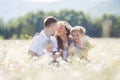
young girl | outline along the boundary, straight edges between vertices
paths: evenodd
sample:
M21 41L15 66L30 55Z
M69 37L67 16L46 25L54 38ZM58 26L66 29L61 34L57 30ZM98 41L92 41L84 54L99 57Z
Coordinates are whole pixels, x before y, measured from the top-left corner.
M74 56L81 58L79 59L83 58L87 59L87 52L86 52L89 47L89 43L86 39L85 41L85 28L81 26L76 26L72 28L71 31L71 35L73 39L73 41L70 46L68 51L69 53L69 57Z

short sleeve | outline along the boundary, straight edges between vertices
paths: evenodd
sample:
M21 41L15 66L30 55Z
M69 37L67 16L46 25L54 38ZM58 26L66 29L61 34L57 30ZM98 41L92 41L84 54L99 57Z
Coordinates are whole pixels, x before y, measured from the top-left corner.
M39 48L39 43L37 39L38 38L33 38L30 46L29 50L34 52L38 54Z

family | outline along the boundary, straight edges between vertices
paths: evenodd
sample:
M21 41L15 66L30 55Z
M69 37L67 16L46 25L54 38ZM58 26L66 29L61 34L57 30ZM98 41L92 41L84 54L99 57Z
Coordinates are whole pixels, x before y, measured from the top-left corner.
M73 56L78 56L79 58L83 58L87 59L87 55L84 51L90 46L87 44L87 40L85 40L85 31L86 31L84 27L80 26L71 27L71 26L68 22L64 21L58 21L55 17L51 16L49 16L44 19L44 28L40 33L36 34L33 38L29 49L29 53L31 56L32 57L36 56L39 57L44 55L48 55L54 59L60 58L61 57L64 61L68 61L69 57L71 60Z

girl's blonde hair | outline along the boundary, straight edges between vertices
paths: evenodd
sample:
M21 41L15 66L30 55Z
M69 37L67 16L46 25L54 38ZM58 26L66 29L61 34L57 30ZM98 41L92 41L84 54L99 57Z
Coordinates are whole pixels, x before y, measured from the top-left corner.
M74 31L79 31L80 33L85 34L86 31L84 27L82 26L74 26L76 27L72 27L70 33L71 31L71 35Z

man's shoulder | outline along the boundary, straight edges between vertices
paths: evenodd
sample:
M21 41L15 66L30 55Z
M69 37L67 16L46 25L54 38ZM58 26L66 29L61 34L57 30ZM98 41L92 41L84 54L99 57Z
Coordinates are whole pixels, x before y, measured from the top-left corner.
M42 30L40 33L33 37L33 39L38 40L43 38L43 35Z
M32 42L41 43L39 42L43 41L43 37L39 35L36 35L38 36L34 36L32 39Z
M36 36L35 36L31 39L34 40L39 40L40 38L40 36L38 35Z

